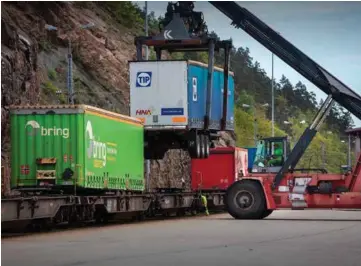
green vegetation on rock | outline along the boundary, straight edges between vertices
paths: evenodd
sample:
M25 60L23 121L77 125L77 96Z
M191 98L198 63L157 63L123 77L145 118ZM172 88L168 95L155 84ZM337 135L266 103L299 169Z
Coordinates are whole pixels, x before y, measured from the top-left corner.
M48 81L42 84L45 86L43 87L46 92L49 93L56 94L56 93L59 89L50 81Z
M46 81L48 82L42 83L42 86L44 93L47 97L56 98L59 104L64 104L68 101L66 101L66 97L61 93L58 92L62 91L57 87L50 81Z
M57 74L55 70L53 69L49 69L48 71L48 75L49 79L53 81L57 79Z
M132 28L133 26L138 24L142 22L141 14L139 9L132 3L129 1L107 1L100 3L103 5L114 15L118 22L125 26Z
M51 50L52 46L50 42L46 40L42 39L44 40L40 40L39 43L39 47L40 51L50 52L49 51Z

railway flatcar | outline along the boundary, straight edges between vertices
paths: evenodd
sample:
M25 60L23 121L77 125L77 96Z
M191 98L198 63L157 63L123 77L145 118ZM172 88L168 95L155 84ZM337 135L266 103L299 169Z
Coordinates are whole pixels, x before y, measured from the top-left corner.
M130 218L142 219L146 217L193 214L203 210L199 192L168 188L161 188L151 192L145 190L144 161L144 126L141 120L86 105L47 106L10 106L11 135L11 196L3 197L1 203L1 218L3 230L16 229L25 225L49 226L64 223L121 220ZM224 193L216 192L202 193L212 204L216 209L222 208Z

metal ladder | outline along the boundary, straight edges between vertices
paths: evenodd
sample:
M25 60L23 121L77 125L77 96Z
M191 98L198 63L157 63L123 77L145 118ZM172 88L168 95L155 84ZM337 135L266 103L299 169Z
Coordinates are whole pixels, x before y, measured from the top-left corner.
M357 178L361 173L361 151L357 160L357 162L352 174L352 178L350 184L350 191L353 191Z
M305 208L308 206L304 196L306 194L306 190L309 182L310 182L312 178L306 177L304 178L295 178L295 184L293 188L291 193L289 195L289 199L291 202L293 208Z

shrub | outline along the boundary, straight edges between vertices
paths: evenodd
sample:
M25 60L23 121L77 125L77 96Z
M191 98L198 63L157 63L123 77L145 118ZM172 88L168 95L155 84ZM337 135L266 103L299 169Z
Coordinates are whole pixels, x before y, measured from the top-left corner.
M49 52L51 49L51 43L49 41L42 39L44 40L40 40L38 44L39 44L39 47L40 51L44 51Z
M55 70L53 69L49 69L48 71L48 75L49 79L55 81L57 78L57 74Z

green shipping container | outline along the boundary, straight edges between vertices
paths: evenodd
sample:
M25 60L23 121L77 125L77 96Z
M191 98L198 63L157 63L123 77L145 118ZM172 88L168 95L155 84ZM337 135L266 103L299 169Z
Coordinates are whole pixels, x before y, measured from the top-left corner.
M140 120L89 106L83 105L70 106L39 106L11 107L11 187L15 188L52 186L67 187L75 187L75 182L78 188L129 190L140 191L144 189L143 125Z

